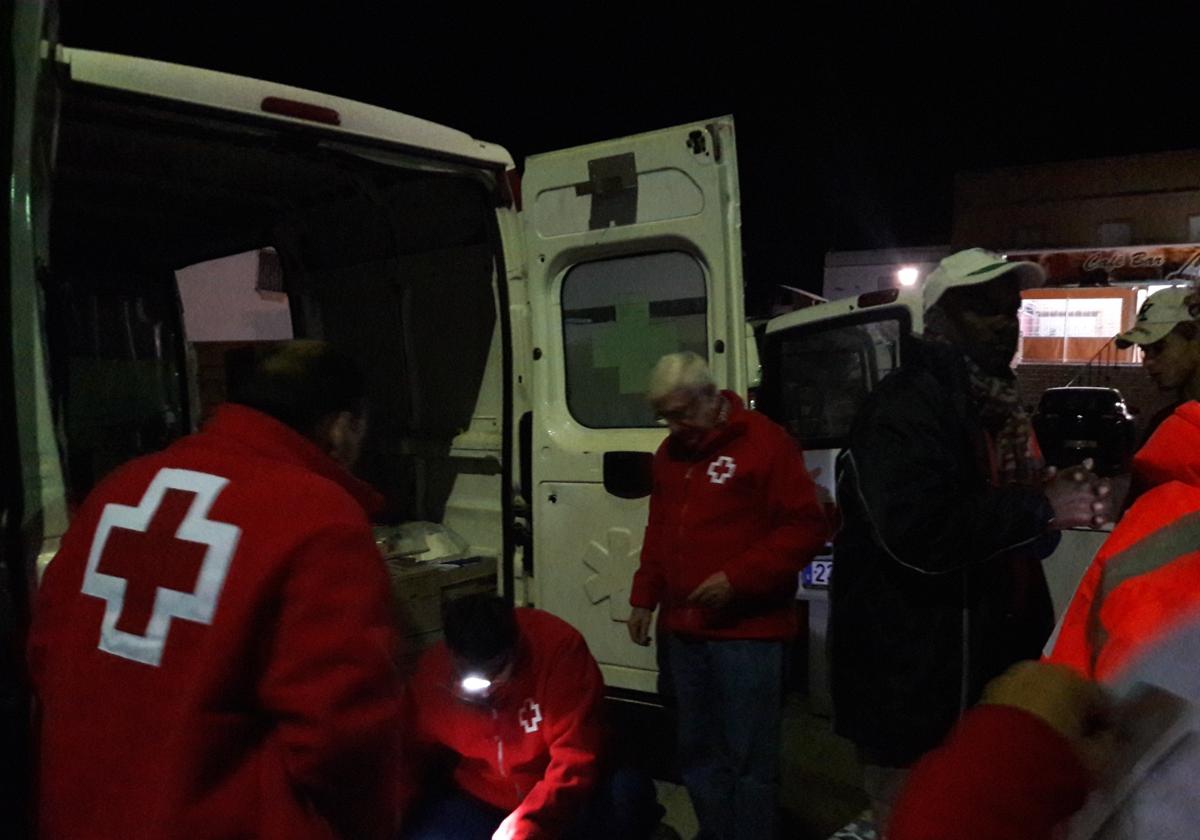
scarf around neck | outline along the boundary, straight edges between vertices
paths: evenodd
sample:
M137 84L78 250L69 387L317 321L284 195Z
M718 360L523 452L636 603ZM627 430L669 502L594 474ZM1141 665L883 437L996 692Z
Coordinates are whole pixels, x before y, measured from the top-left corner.
M1015 376L1011 371L999 376L987 373L968 355L950 340L949 316L936 304L926 312L924 337L926 341L954 349L965 365L970 396L992 445L996 485L1033 485L1039 483L1044 464L1037 453L1030 417L1021 404Z

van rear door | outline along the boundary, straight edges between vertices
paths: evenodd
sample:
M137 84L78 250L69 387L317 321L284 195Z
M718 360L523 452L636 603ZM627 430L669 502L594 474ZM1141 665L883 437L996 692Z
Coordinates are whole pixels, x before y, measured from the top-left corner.
M44 536L60 534L65 521L61 472L43 371L45 346L40 321L39 269L45 264L48 198L56 100L53 74L43 72L47 54L52 54L56 13L52 3L30 1L6 5L0 13L0 43L8 65L0 68L0 168L11 177L0 209L0 320L4 325L0 347L0 780L0 824L10 826L8 836L19 838L33 835L26 821L32 782L28 729L29 705L24 663L24 642L37 553L54 545L43 546Z
M537 605L569 620L583 632L611 687L655 691L655 652L631 644L627 632L629 586L638 562L648 508L650 458L665 437L644 397L649 372L659 356L689 349L707 358L720 385L746 396L747 379L738 182L733 119L725 117L528 158L522 185L529 288L534 419L531 439L535 560L531 594Z

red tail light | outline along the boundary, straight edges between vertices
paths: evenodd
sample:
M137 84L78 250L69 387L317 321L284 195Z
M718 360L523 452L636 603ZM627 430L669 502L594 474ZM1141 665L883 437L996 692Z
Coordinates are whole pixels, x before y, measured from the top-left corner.
M270 96L263 99L260 106L262 111L294 118L336 126L341 124L340 115L336 110L325 107L278 97Z
M522 209L521 177L519 172L515 168L505 171L509 192L515 208L519 213Z

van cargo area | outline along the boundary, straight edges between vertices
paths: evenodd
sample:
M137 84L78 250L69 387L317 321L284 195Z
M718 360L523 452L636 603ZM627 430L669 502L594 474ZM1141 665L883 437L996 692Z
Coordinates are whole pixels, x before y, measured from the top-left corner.
M368 374L369 430L359 472L386 495L388 521L441 523L465 544L462 556L485 559L493 576L503 549L503 353L496 185L486 170L381 147L356 146L307 126L222 114L76 85L67 87L61 107L50 240L50 262L40 278L46 295L52 395L65 431L69 501L76 505L110 469L192 431L225 393L227 373L235 375L246 344L263 340L253 315L227 308L229 322L247 324L240 341L189 342L188 314L180 304L177 271L217 258L269 249L276 253L281 284L249 277L247 291L280 302L293 337L331 340L359 361Z

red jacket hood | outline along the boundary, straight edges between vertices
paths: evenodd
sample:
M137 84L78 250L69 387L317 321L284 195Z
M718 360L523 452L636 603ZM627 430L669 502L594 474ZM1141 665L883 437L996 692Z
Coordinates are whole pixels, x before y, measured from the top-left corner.
M1135 456L1132 471L1148 486L1155 486L1175 480L1194 486L1200 486L1200 402L1190 401L1178 407L1173 414L1164 421Z
M355 477L305 436L266 414L242 405L228 403L218 407L202 431L216 436L234 440L239 445L248 447L267 457L299 465L333 482L348 492L370 517L379 513L385 502L384 497L367 483Z

